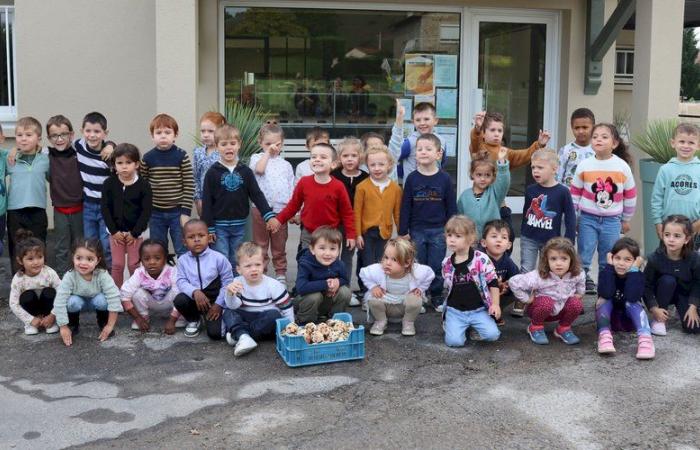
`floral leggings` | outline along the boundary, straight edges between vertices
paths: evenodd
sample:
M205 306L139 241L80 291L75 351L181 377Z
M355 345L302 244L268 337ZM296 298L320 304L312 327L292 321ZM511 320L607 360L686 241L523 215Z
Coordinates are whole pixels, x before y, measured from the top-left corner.
M651 333L648 318L643 306L638 302L625 302L624 308L615 308L613 301L607 300L596 308L596 320L598 333L605 331L637 331L638 335L646 335L650 337Z

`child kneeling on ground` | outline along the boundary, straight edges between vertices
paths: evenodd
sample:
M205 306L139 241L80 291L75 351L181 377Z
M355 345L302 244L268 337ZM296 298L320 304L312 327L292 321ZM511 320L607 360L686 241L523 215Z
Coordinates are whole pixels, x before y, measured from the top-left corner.
M452 347L465 346L467 329L472 328L475 332L469 336L475 340L495 341L501 336L494 318L498 320L501 314L500 305L500 292L497 274L489 256L473 248L476 238L476 226L472 220L462 215L455 215L447 221L445 228L446 242L447 248L454 253L442 262L442 273L446 294L446 298L443 316L445 335L445 344Z
M227 288L225 299L226 307L223 312L223 320L226 332L225 337L230 346L234 346L234 356L241 356L251 351L257 347L257 340L275 336L276 320L282 317L294 322L294 314L291 300L284 285L280 281L265 275L265 269L263 248L252 242L244 242L237 250L236 254L237 270L239 274Z
M299 259L296 286L296 291L300 297L294 301L299 325L316 321L321 317L331 317L335 312L344 312L350 300L351 292L348 286L347 273L343 262L339 258L342 242L342 234L337 230L324 225L315 229L311 236L309 248L303 251Z
M416 263L416 248L410 240L401 238L393 238L388 241L384 248L384 252L381 262L367 266L361 269L360 276L368 291L365 297L375 321L370 331L371 335L382 335L386 328L388 318L402 318L402 335L411 336L415 335L415 320L419 313L423 302L424 294L429 288L435 274L429 266Z
M532 320L527 332L535 344L544 345L550 343L544 331L544 322L558 321L559 323L553 334L568 345L578 344L581 340L571 331L571 326L583 309L582 298L585 292L585 274L572 242L568 238L557 237L549 240L541 251L539 259L538 269L511 278L509 285L514 295L521 301L527 304L526 312Z

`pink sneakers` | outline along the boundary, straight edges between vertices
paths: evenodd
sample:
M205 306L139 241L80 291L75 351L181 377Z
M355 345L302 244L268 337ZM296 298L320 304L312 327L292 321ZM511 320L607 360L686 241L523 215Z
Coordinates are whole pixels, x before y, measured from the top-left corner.
M638 359L646 360L647 359L653 359L655 356L655 348L653 342L652 337L648 335L640 335L638 338L638 347L636 357Z
M608 354L615 353L615 349L613 343L613 338L611 333L608 329L599 333L598 340L598 353L603 354Z

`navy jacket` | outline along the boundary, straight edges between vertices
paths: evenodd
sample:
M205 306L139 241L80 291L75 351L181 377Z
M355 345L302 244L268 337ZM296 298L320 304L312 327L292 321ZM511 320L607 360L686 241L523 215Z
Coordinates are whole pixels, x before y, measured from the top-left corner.
M298 263L296 286L296 290L299 295L305 295L314 293L327 291L328 287L326 280L330 278L338 278L341 286L349 284L344 263L339 258L329 266L325 266L318 261L309 249L305 249L300 256Z
M644 292L644 274L640 271L629 271L625 277L619 277L611 265L606 265L599 275L598 286L598 296L608 300L612 300L615 308L624 308L625 302L636 303L641 302Z

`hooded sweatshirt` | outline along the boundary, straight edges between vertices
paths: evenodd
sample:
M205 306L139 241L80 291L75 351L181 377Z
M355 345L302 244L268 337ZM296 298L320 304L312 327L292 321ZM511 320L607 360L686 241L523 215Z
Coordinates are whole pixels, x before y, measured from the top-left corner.
M319 262L309 249L305 249L299 259L296 286L296 290L299 295L305 295L320 292L324 292L328 290L327 279L332 278L338 278L341 286L348 285L345 266L339 258L330 265L326 266Z
M660 224L668 215L679 214L684 215L694 222L700 219L700 161L696 156L688 162L682 162L674 157L660 168L654 186L651 199L651 217L654 224Z

